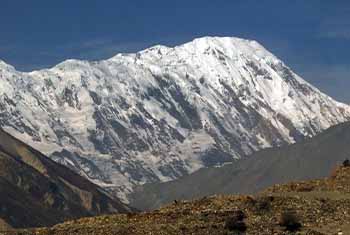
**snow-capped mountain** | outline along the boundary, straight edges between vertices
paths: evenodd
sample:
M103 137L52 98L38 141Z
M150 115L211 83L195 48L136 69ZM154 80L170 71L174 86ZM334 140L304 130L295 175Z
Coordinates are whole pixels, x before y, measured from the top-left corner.
M174 179L207 166L219 165L263 148L295 142L307 136L312 136L332 125L350 120L350 107L333 100L295 74L281 61L256 42L235 38L204 37L174 48L156 46L134 54L119 54L107 60L95 62L68 60L50 69L23 73L0 61L0 125L12 134L50 156L55 160L68 166L102 186L113 189L121 196L130 191L133 185Z

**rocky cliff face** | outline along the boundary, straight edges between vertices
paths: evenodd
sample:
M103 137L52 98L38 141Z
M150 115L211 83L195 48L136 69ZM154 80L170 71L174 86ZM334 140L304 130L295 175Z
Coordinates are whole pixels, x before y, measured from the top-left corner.
M95 62L68 60L50 69L23 73L0 61L0 125L15 136L49 155L56 161L68 166L101 186L115 190L120 197L131 191L132 186L148 182L169 181L207 166L220 165L263 148L295 142L307 136L313 136L330 126L350 119L350 107L337 102L321 92L294 73L281 61L256 42L235 38L207 38L198 39L183 45L172 48L156 46L134 54L119 54L108 60Z

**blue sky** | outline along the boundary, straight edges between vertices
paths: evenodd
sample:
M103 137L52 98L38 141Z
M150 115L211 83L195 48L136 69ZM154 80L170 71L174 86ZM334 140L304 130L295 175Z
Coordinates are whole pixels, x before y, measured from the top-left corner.
M19 70L28 71L39 68L48 67L68 58L88 59L92 60L108 58L119 52L134 52L155 44L176 45L203 36L234 36L257 40L288 64L296 72L325 92L339 100L350 103L350 1L346 0L227 0L178 0L174 1L158 0L143 1L139 0L62 0L58 1L38 0L25 1L21 0L2 0L0 11L0 58L13 65Z

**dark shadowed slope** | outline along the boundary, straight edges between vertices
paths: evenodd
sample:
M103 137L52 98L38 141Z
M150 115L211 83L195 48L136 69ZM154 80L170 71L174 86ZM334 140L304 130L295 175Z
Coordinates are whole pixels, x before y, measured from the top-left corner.
M69 219L78 218L78 217L120 212L127 212L131 210L118 200L113 199L105 193L97 186L67 168L56 163L49 159L39 152L19 141L0 129L0 230L10 226L16 228L20 227L47 226Z
M142 209L156 208L177 199L188 199L215 194L250 193L254 193L263 188L274 184L287 182L293 180L300 180L318 178L327 176L334 165L350 157L350 122L331 127L331 128L311 139L295 144L286 147L264 150L254 154L248 158L220 168L208 168L200 170L195 173L172 182L157 184L150 184L137 188L134 194L130 195L133 206Z

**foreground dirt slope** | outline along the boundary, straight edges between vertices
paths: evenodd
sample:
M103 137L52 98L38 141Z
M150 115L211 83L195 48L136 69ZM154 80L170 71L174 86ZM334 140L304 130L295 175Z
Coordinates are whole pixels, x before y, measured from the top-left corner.
M327 179L292 183L281 185L276 185L255 196L215 196L193 201L174 202L166 207L149 213L127 214L87 218L71 221L48 228L8 232L3 235L37 234L42 235L86 235L91 234L112 235L137 235L152 234L156 235L167 234L173 235L186 234L210 235L215 234L221 235L238 234L268 235L275 234L298 234L311 235L350 234L350 167L339 167L333 172L331 177ZM301 227L294 231L287 231L288 223L283 223L281 218L288 213L293 214L294 218L288 220Z

